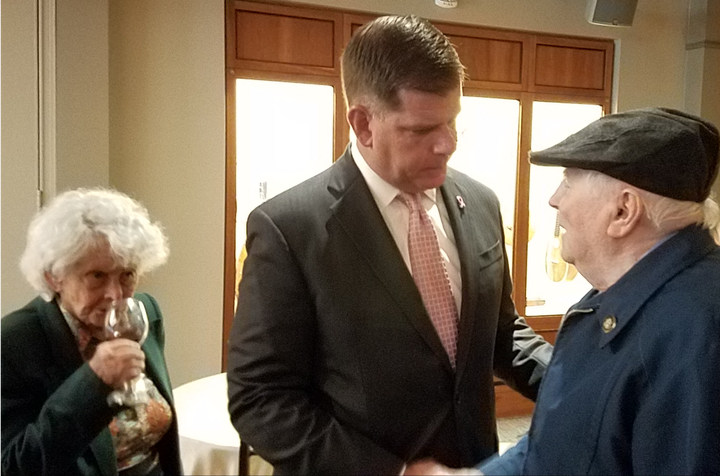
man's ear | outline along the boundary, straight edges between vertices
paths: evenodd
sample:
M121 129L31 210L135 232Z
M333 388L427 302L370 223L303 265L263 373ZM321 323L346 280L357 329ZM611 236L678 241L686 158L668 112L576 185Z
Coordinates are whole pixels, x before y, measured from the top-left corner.
M347 119L357 138L358 143L366 147L372 147L372 131L370 127L370 123L372 119L372 114L366 106L360 105L352 105L347 114Z
M637 227L645 213L645 207L644 203L636 191L631 189L623 189L616 199L615 213L612 217L608 226L608 236L615 238L621 238L627 236Z

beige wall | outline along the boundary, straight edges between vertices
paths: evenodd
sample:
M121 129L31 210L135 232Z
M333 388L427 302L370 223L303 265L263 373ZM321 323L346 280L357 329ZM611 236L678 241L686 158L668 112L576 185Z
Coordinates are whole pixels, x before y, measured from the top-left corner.
M715 123L720 125L720 0L690 0L685 71L685 109L689 112L700 115ZM720 176L714 186L715 197L720 197Z
M108 104L109 99L108 66L108 0L56 0L57 35L56 59L56 141L55 188L59 191L85 186L109 185L109 150L108 146L109 126Z
M720 125L720 0L690 0L690 11L688 19L687 58L685 69L685 83L686 105L689 112L699 114Z
M168 362L174 385L220 371L221 356L225 149L224 112L224 0L108 0L94 4L98 0L61 0L60 5L81 6L70 20L58 14L58 29L64 21L80 24L95 17L96 23L83 31L58 33L58 62L63 57L72 68L65 77L58 63L58 120L58 155L58 175L67 184L110 184L140 199L165 227L170 239L171 255L169 263L148 276L140 286L158 297L166 317ZM313 0L304 3L383 13L415 13L432 19L545 32L617 39L619 46L617 107L621 110L652 105L684 108L687 0L656 0L639 3L632 28L614 28L589 25L584 18L586 2L579 0L459 0L458 9L441 10L430 0ZM15 263L22 245L28 212L34 209L32 157L38 155L35 150L32 74L32 22L23 26L13 20L26 17L29 0L2 0L2 208L2 313L7 313L25 300L11 289L20 280Z
M220 0L110 0L110 183L141 200L164 226L169 237L171 250L169 262L144 280L142 287L156 296L165 314L167 340L166 355L174 385L219 372L221 365L225 155L224 44L224 3Z
M41 187L50 197L55 192L83 186L107 186L109 174L108 124L108 0L62 0L55 3L51 0L3 0L2 5L2 309L3 315L26 303L35 294L18 272L18 259L24 248L25 233L39 201L37 192L40 170L46 171ZM56 18L53 31L47 32L56 51L52 61L39 52L39 41L36 35L38 14L43 9ZM42 104L38 98L39 76L44 73L51 77L54 84L42 83L53 89ZM45 146L41 149L39 145L39 119L44 120ZM39 114L41 107L46 114Z
M2 162L0 170L1 180L0 212L2 217L1 226L1 259L2 311L3 315L21 305L33 296L32 291L19 274L18 261L24 247L25 234L30 218L36 209L36 191L38 170L37 97L37 60L35 26L37 11L34 2L23 0L2 0L1 36L2 108L0 121L2 126L1 149Z

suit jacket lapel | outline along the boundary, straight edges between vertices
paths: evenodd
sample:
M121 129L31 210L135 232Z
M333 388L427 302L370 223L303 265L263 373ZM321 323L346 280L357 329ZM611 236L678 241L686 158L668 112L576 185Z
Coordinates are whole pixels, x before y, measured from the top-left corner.
M42 314L46 317L41 322L50 347L54 362L55 367L52 369L48 369L48 375L52 382L50 390L53 391L58 387L84 363L79 352L75 338L73 334L61 312L59 307L55 301L47 303L43 301L38 305L43 307Z
M143 344L142 349L146 356L146 374L153 382L160 393L168 402L172 406L173 404L172 391L168 374L164 365L163 354L159 344L152 336L151 332L148 338ZM160 319L156 312L155 305L147 295L142 293L138 293L133 297L142 301L145 307L150 325Z
M462 307L459 311L459 326L456 362L456 382L460 381L465 368L473 334L473 329L476 321L477 293L469 291L477 288L476 275L469 270L477 269L474 254L469 251L468 240L463 222L466 218L464 204L461 199L464 195L462 187L452 179L452 172L449 168L447 180L440 188L453 232L461 266L462 292Z
M444 362L448 370L452 372L449 359L422 303L422 299L388 228L362 175L353 160L348 148L343 156L336 162L327 190L338 199L332 207L334 216L380 282L389 292L403 313L438 357Z
M168 377L161 360L156 354L160 353L159 347L155 341L148 341L141 347L146 354L146 373L149 379L152 380L161 395L167 400L170 405L173 405L172 395Z

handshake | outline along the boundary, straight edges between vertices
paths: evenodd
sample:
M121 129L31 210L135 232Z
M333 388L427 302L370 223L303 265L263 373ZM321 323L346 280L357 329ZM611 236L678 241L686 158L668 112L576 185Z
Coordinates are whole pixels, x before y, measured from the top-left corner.
M482 475L485 474L474 468L464 468L458 469L450 468L439 463L432 459L422 459L414 462L408 465L404 471L403 476L459 476Z

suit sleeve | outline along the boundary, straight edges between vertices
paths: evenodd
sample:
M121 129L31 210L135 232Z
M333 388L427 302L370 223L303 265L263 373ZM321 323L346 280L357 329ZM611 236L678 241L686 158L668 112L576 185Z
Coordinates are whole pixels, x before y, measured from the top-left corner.
M504 276L499 317L498 321L494 360L494 373L512 388L533 401L536 399L542 377L549 363L553 347L540 336L536 334L523 318L519 316L512 300L512 282L506 253L504 253ZM502 230L502 218L498 217L501 222Z
M337 420L331 410L332 403L319 391L320 385L316 362L322 358L322 338L316 328L313 297L296 258L279 229L262 210L255 210L248 219L247 256L239 289L238 306L231 333L228 362L229 409L232 421L243 440L253 447L254 451L275 466L276 474L401 474L403 461Z
M77 471L77 460L90 444L111 421L113 413L105 401L110 390L85 363L72 374L50 396L42 395L45 387L34 383L28 376L27 367L36 368L38 364L33 362L19 362L6 354L6 335L3 335L2 378L2 475L38 475L71 474Z

